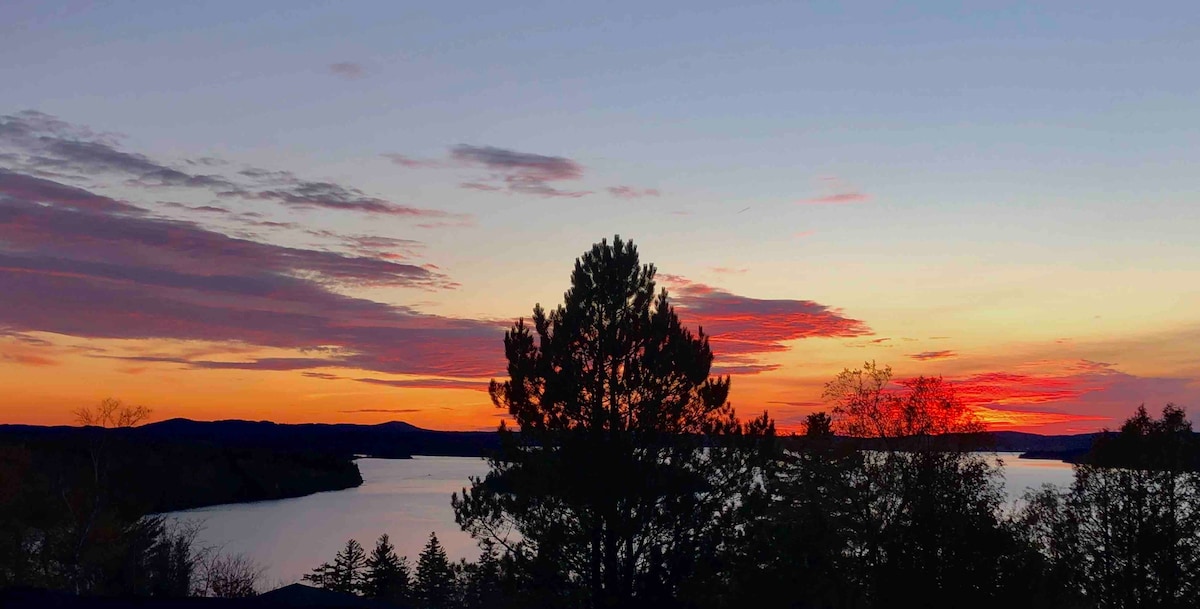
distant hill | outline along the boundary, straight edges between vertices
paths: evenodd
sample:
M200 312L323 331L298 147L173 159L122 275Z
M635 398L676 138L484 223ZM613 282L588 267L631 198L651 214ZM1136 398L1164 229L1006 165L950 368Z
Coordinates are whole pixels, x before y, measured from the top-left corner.
M1073 462L1085 455L1090 449L1094 440L1100 433L1090 433L1070 435L1041 435L1022 432L1001 431L989 433L994 441L995 451L1022 452L1021 458L1053 459Z
M446 431L425 430L407 423L396 421L372 425L342 424L283 424L266 421L224 420L207 422L176 418L132 428L109 431L115 436L131 440L164 443L198 443L219 447L322 454L347 458L366 456L385 458L409 458L415 454L442 456L483 456L500 445L496 432ZM8 437L44 438L67 437L80 433L82 428L65 426L0 425L0 439Z

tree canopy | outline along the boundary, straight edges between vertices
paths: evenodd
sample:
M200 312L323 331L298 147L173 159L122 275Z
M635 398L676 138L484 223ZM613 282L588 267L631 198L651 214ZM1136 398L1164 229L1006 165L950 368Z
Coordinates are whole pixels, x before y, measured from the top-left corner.
M466 531L505 546L548 590L541 603L580 601L594 607L627 606L683 596L711 565L701 563L729 532L725 526L740 496L755 483L752 452L738 449L750 440L773 435L773 424L764 416L742 425L728 401L729 377L710 377L713 354L702 328L693 333L681 322L665 291L656 291L654 265L641 264L636 246L617 237L610 244L604 239L576 261L563 304L549 312L537 305L530 324L520 319L504 337L508 379L490 384L492 401L514 418L519 435L501 425L502 451L490 461L491 471L454 499L455 516Z

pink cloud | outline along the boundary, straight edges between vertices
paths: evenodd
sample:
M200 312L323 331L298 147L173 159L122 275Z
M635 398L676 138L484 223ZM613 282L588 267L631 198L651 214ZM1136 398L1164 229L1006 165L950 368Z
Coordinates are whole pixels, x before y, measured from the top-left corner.
M484 377L503 371L501 343L503 323L427 315L408 307L344 295L339 287L399 286L433 290L452 289L455 284L434 268L381 258L275 245L228 236L192 223L125 212L125 208L101 205L99 209L80 209L74 201L87 199L85 190L63 201L51 182L48 189L11 191L0 198L0 284L5 286L5 297L0 299L0 324L7 334L40 331L87 338L201 340L300 350L316 346L338 347L322 357L267 358L228 363L188 357L130 357L132 361L169 363L211 369L295 370L333 366L399 374ZM400 241L360 236L355 243L364 250L402 245ZM479 349L495 340L496 349Z
M774 299L758 299L737 295L721 289L674 275L658 274L658 278L667 286L680 316L686 323L698 325L709 335L719 364L744 373L774 370L754 361L752 356L785 351L787 341L820 337L851 337L868 335L871 331L863 322L843 316L838 310L808 300Z
M503 190L501 187L493 185L481 183L482 182L464 182L460 184L460 188L471 190L475 190L487 192L494 192Z
M842 192L820 197L802 200L797 203L806 204L843 204L863 202L869 200L870 196L864 193L858 192Z

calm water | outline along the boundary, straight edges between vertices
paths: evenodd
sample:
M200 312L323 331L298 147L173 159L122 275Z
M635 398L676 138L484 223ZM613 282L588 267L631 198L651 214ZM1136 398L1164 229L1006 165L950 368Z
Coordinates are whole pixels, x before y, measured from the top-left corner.
M285 500L215 506L169 514L180 519L202 521L204 528L200 537L203 544L222 547L228 553L244 553L265 567L264 583L270 587L295 581L322 562L330 561L349 538L355 538L369 550L379 535L387 532L399 553L415 561L430 532L436 532L451 559L474 558L479 554L475 542L455 524L449 496L468 484L468 476L486 474L487 466L483 459L454 457L417 457L410 460L361 459L357 461L365 483L359 487ZM1006 484L1010 497L1018 496L1027 488L1045 483L1070 484L1072 472L1069 465L1061 462L1017 459L1015 454L1004 454Z

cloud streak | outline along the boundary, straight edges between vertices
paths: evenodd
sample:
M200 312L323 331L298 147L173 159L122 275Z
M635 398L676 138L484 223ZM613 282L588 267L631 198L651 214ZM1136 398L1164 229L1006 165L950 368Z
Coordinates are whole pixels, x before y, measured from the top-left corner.
M0 151L6 150L16 171L26 175L26 180L46 177L62 180L82 176L91 180L119 179L124 186L154 189L163 188L180 188L198 190L222 199L248 201L267 201L300 210L322 209L427 220L465 220L463 215L398 203L370 195L356 188L335 182L303 179L288 171L245 167L228 174L198 173L149 158L142 154L120 150L117 138L96 133L86 128L72 125L49 115L33 111L24 112L0 117ZM207 158L184 161L188 167L227 168L225 162Z
M418 168L432 168L439 167L443 165L440 161L432 159L420 159L396 153L385 153L380 156L388 159L393 163L402 167L417 169Z
M870 196L864 193L854 191L852 192L842 192L814 198L800 200L798 203L809 205L834 205L864 202L870 199Z
M501 183L508 192L546 197L558 197L577 198L587 195L591 191L571 191L557 188L551 183L577 180L583 177L584 167L570 158L521 152L490 146L476 146L461 144L450 149L450 159L462 164L480 167L494 173L491 178L466 183L476 190L491 190L478 187L492 181Z
M479 344L499 343L503 325L494 322L442 317L343 294L340 289L379 286L433 290L451 289L456 285L432 266L406 263L377 255L379 249L413 245L405 241L366 236L350 238L367 256L282 246L227 235L191 222L150 216L143 208L43 178L7 172L0 179L0 284L5 286L5 297L0 299L0 324L8 335L39 331L96 339L130 339L201 340L303 351L322 346L321 356L273 357L231 363L188 357L130 357L130 361L174 363L197 369L296 370L333 366L396 374L485 377L502 371L499 350L480 350Z
M687 323L701 326L709 336L720 365L734 375L765 372L776 369L770 365L757 362L755 356L786 351L788 341L818 337L847 338L872 334L870 328L861 321L846 317L838 310L807 300L777 299L759 299L737 295L722 289L670 274L659 274L658 278L669 290L683 320Z
M941 350L939 351L928 351L907 355L911 359L921 361L930 361L950 359L956 358L958 355L955 351L949 350Z
M398 153L386 153L382 155L396 165L409 169L447 168L462 167L477 169L483 172L459 182L459 188L481 192L529 195L546 198L580 198L593 194L592 190L568 189L561 184L583 180L586 168L577 161L567 157L524 152L502 147L460 144L450 148L445 159L420 158ZM622 199L636 199L662 196L659 189L626 185L615 185L603 188L610 196Z
M354 62L336 62L328 66L330 73L343 78L352 80L362 78L365 74L365 69L361 64Z
M652 188L639 188L631 186L621 185L609 187L606 190L614 197L625 199L634 199L648 197L657 197L662 194L658 189Z

